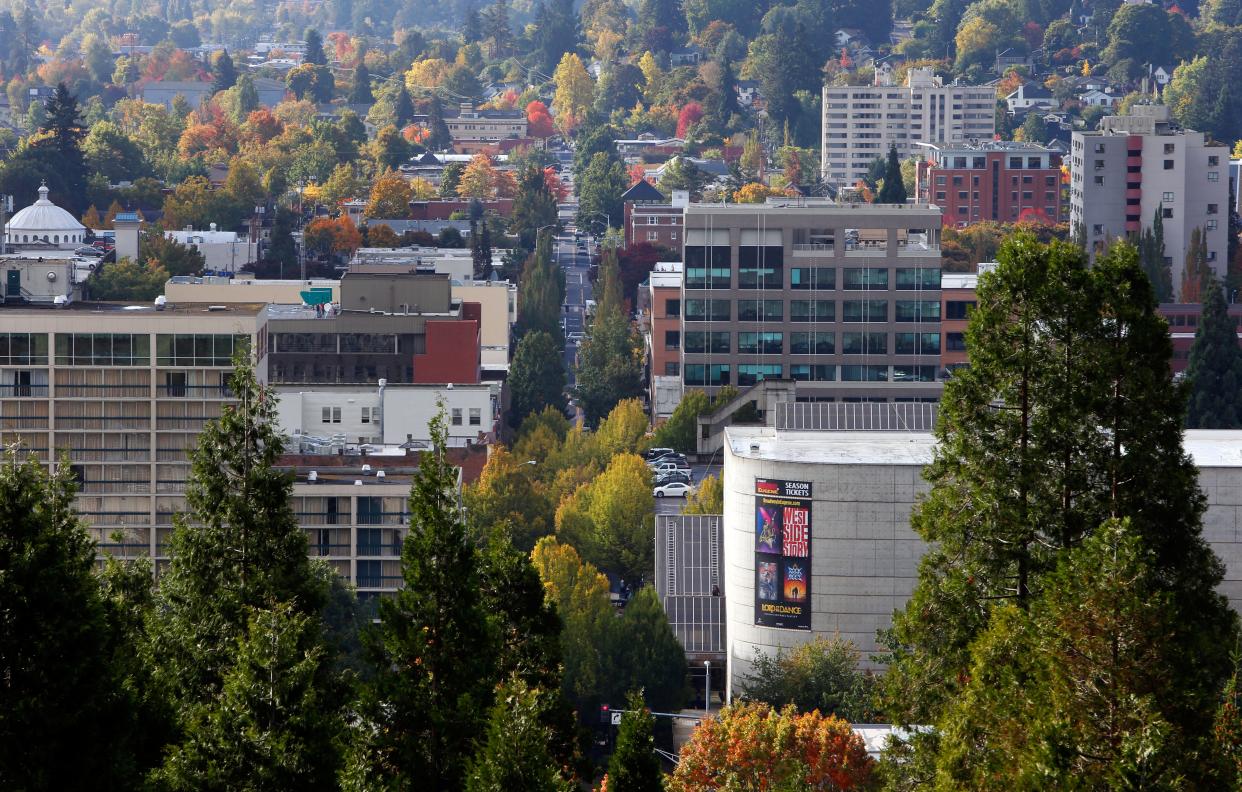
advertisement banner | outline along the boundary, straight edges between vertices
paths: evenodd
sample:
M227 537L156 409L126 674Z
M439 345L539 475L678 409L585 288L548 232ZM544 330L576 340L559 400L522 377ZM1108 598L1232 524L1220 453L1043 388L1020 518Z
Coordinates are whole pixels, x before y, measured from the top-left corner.
M810 591L811 563L811 486L809 482L755 479L755 524L756 580L755 625L804 630L811 630Z

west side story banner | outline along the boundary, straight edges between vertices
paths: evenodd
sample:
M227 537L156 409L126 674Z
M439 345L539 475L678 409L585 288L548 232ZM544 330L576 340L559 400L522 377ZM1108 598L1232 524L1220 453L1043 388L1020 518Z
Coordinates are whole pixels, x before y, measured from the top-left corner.
M755 624L768 627L804 630L811 630L810 592L811 548L811 486L809 482L755 479L755 529L756 581Z

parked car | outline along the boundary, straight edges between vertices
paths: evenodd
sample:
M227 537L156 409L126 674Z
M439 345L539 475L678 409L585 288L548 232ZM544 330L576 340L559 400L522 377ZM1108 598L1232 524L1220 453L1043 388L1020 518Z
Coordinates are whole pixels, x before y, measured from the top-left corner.
M679 463L684 465L688 464L685 456L676 452L670 452L648 460L647 463L650 467L665 462L670 462Z
M672 471L656 475L653 479L654 485L661 485L674 482L691 483L692 479L692 474L688 471Z
M689 484L682 482L671 482L653 488L653 496L657 498L670 497L685 497L692 493L693 489Z
M690 469L689 465L683 462L679 463L675 462L659 462L652 469L653 473L658 474L662 472L689 471Z
M654 447L645 451L643 454L644 459L648 461L654 461L665 455L676 453L674 449L665 447Z

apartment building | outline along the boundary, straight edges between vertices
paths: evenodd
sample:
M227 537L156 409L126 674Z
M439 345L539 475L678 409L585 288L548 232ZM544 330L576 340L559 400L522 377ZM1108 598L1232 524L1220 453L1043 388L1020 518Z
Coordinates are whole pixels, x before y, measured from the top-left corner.
M670 202L649 182L644 179L635 183L622 195L624 244L627 248L635 244L644 243L679 251L683 241L682 210L689 196L681 190Z
M1027 221L1055 224L1064 221L1061 198L1061 154L1038 144L987 141L952 144L917 143L917 150L922 157L916 166L916 201L940 206L945 226L963 227L978 221L1016 222Z
M941 337L940 209L929 205L881 206L783 198L760 205L690 204L685 210L684 278L682 288L681 372L684 385L714 392L724 385L751 386L766 378L799 380L799 399L830 401L877 401L936 400L942 388L938 376Z
M1157 213L1162 217L1165 252L1171 266L1175 289L1181 286L1186 250L1193 230L1199 228L1206 235L1208 264L1221 278L1226 272L1229 216L1229 148L1206 141L1202 132L1180 129L1170 118L1167 105L1134 105L1129 116L1105 116L1098 131L1073 133L1071 145L1070 225L1084 235L1093 258L1111 240L1136 235L1152 226Z
M995 90L986 86L944 85L931 68L910 68L905 86L893 86L887 77L877 74L878 84L867 86L825 86L823 90L823 127L821 172L825 183L838 186L852 186L866 175L870 163L878 157L885 157L892 145L902 159L915 155L915 143L963 144L969 141L991 139L995 133Z
M681 378L682 296L683 266L681 262L658 262L649 276L646 299L648 313L645 317L650 400L653 420L658 422L671 416L680 400L683 391Z

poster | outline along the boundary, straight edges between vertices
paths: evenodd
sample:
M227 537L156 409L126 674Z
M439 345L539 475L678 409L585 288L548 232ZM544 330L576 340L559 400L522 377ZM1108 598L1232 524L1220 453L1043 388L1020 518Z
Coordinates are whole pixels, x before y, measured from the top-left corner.
M810 606L811 562L811 486L809 482L755 479L755 524L756 580L755 625L804 630L811 629Z

